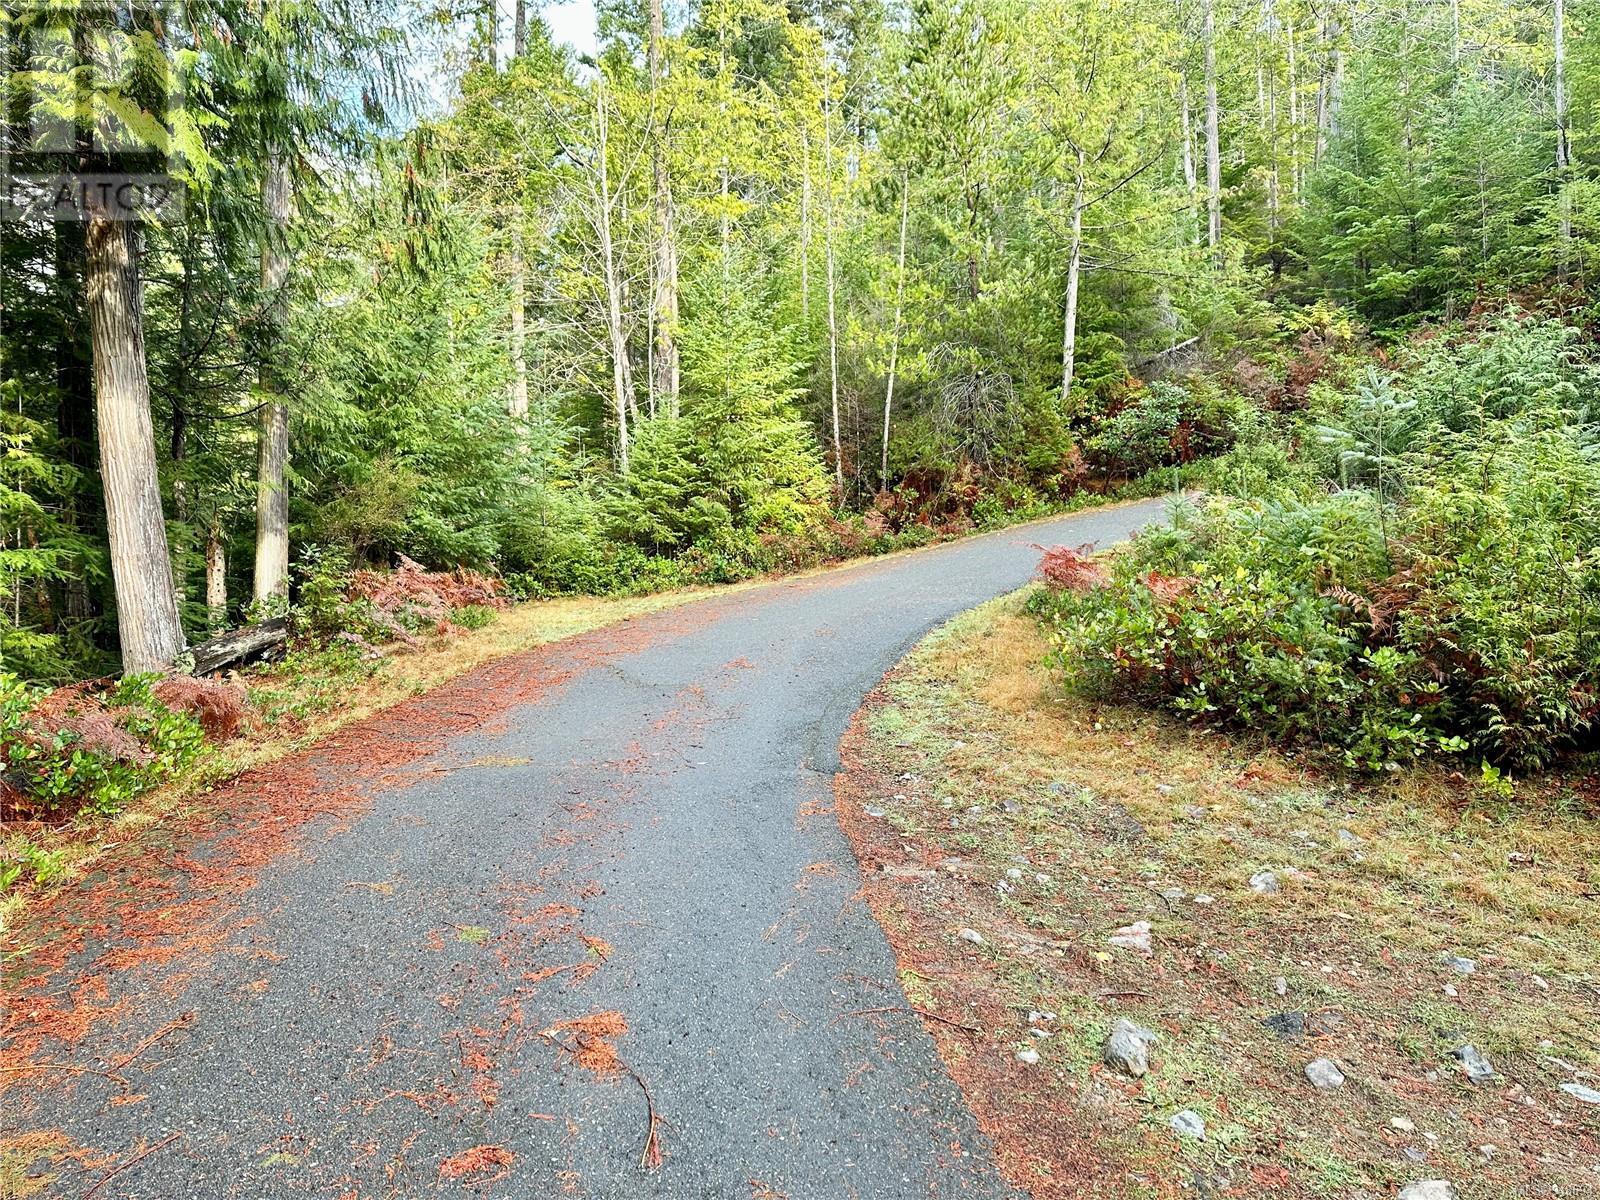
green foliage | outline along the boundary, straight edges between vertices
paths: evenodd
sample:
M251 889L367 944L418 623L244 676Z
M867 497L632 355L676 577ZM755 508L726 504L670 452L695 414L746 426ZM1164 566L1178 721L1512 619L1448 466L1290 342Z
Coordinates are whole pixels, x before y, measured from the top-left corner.
M117 757L91 749L72 728L54 728L35 711L46 693L7 673L0 673L0 751L4 756L0 773L32 802L49 811L71 807L109 816L121 810L129 801L190 765L205 749L204 733L191 716L169 709L153 695L153 676L127 676L106 697L106 710L118 728L138 740L140 755Z
M1431 753L1469 751L1497 763L1535 767L1592 740L1600 711L1600 438L1578 419L1594 411L1593 365L1578 353L1570 332L1548 322L1500 322L1471 340L1427 342L1398 377L1373 374L1333 401L1341 423L1312 426L1302 459L1279 437L1240 447L1213 469L1212 478L1256 499L1213 502L1118 557L1104 586L1043 594L1038 608L1058 631L1056 661L1069 686L1089 694L1164 705L1199 719L1225 721L1285 740L1330 745L1351 765L1373 770Z

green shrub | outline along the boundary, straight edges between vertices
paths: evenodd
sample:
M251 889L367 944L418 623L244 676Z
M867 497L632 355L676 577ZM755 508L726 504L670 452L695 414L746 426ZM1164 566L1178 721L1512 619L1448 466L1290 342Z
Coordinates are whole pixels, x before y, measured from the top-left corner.
M9 783L48 812L77 805L103 816L119 812L129 801L189 765L205 748L204 734L194 717L165 707L153 694L154 676L129 676L120 681L106 698L104 717L94 710L95 719L107 719L137 740L141 750L137 757L96 752L67 721L51 723L35 712L47 693L26 684L13 675L0 672L0 746L4 746L0 769Z

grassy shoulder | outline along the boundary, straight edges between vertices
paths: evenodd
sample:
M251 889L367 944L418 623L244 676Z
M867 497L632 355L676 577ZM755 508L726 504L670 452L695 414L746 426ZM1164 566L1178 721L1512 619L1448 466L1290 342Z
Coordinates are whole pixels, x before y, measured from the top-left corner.
M1367 784L1327 775L1248 741L1201 733L1165 716L1062 699L1044 666L1045 638L1016 595L965 615L921 645L884 684L847 737L839 811L867 874L867 895L896 948L910 1002L942 1018L928 1024L1016 1182L1039 1197L1208 1195L1381 1196L1418 1180L1449 1180L1466 1200L1600 1191L1600 1110L1571 1089L1600 1089L1600 834L1596 797L1554 781L1506 795L1429 768ZM1103 1043L1120 1017L1156 1032L1149 1074L1132 1079L1103 1062ZM1304 1071L1317 1058L1337 1064L1343 1086L1317 1089ZM1495 1072L1486 1083L1469 1082L1461 1054L1473 1046ZM1203 1121L1203 1139L1176 1132L1170 1121L1184 1111Z

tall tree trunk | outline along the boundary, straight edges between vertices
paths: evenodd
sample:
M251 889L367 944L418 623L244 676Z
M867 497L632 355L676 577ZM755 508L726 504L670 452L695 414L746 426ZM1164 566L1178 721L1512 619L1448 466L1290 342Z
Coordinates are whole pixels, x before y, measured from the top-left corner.
M800 260L802 323L809 326L809 268L811 233L811 180L810 171L808 122L801 122L802 181L801 200L801 249Z
M886 387L883 415L880 475L880 488L887 488L891 421L898 362L898 353L902 328L906 251L909 205L909 173L902 172L902 209L899 230L897 257L897 288L891 339L891 352Z
M680 415L680 364L676 336L678 321L678 270L672 197L667 153L668 123L661 118L662 106L661 88L664 69L664 21L661 0L651 0L649 58L651 109L657 123L653 140L652 184L657 230L656 260L654 275L653 320L652 395L662 397L670 416Z
M529 410L529 395L526 350L526 325L527 279L521 206L513 213L510 234L511 336L512 380L508 407L509 415L518 420L526 418Z
M227 590L225 549L220 526L214 516L207 532L205 547L205 593L209 627L213 630L225 627L227 620Z
M1262 7L1266 46L1269 55L1268 64L1267 106L1264 114L1265 138L1269 154L1267 207L1269 231L1275 233L1279 225L1280 207L1280 187L1277 90L1278 74L1275 0L1262 0Z
M602 262L607 301L607 331L612 363L614 413L617 424L617 442L616 453L619 471L625 475L629 470L629 414L634 405L631 369L623 316L623 294L612 231L608 157L609 128L603 77L597 92L597 134L598 184L596 229L601 243Z
M85 291L85 225L79 221L55 223L55 275L61 319L56 358L57 410L57 437L64 458L77 475L63 501L62 521L79 534L90 533L98 523L94 492L94 396L93 359L82 308ZM93 604L81 560L73 560L68 578L63 583L63 610L68 623L80 623L93 617Z
M257 525L253 595L258 604L288 595L288 506L287 469L289 458L288 414L277 357L287 314L288 261L285 244L290 204L290 184L287 160L280 151L269 155L263 180L263 198L266 222L266 241L261 253L261 281L269 333L266 352L259 374L260 390L264 396L258 442Z
M841 501L844 494L838 367L838 333L834 244L833 172L831 126L832 121L831 104L825 87L823 115L824 119L824 175L825 245L828 337L829 342L832 438L836 484Z
M87 228L86 297L92 347L101 472L105 492L109 546L115 587L123 669L128 673L169 669L185 645L175 597L158 477L143 334L141 285L139 275L139 226L91 202Z
M1197 244L1199 240L1198 205L1198 183L1193 138L1190 102L1186 69L1179 69L1179 105L1181 148L1181 161L1188 204L1191 239Z
M1287 85L1289 104L1289 147L1292 195L1294 202L1298 204L1302 189L1303 177L1300 146L1300 104L1296 46L1297 40L1297 31L1292 18L1286 29L1287 47Z
M526 0L515 0L513 14L513 56L519 58L525 55L526 51L527 20L526 5Z
M1076 151L1076 161L1069 255L1064 310L1064 326L1062 354L1061 411L1066 418L1071 416L1070 402L1075 366L1076 329L1082 253L1082 225L1086 198L1085 153L1081 148Z
M1565 0L1554 0L1553 29L1554 53L1554 99L1556 130L1556 158L1559 214L1558 255L1558 278L1565 283L1569 275L1572 226L1570 185L1571 163L1569 136L1568 101L1565 79Z
M1206 85L1206 137L1208 224L1208 245L1217 266L1222 266L1220 155L1217 71L1216 66L1214 9L1216 0L1205 0L1204 17L1204 42Z
M499 19L498 0L485 0L486 44L486 56L488 65L491 71L498 71L499 65Z

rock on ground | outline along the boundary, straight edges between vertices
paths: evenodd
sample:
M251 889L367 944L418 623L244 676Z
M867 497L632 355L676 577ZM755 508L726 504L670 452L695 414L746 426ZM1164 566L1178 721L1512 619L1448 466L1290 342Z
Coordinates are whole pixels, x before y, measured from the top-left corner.
M1304 1069L1307 1079L1318 1089L1332 1089L1340 1087L1345 1083L1345 1076L1339 1068L1331 1059L1319 1058L1308 1063Z
M1398 1200L1459 1200L1459 1193L1452 1183L1446 1180L1427 1180L1408 1184L1399 1191Z
M1169 1126L1181 1136L1203 1141L1205 1137L1205 1125L1203 1120L1198 1114L1191 1110L1183 1110L1170 1117Z
M1103 1048L1102 1055L1103 1061L1114 1069L1131 1078L1142 1078L1148 1071L1148 1048L1159 1038L1155 1033L1125 1018L1118 1018Z

